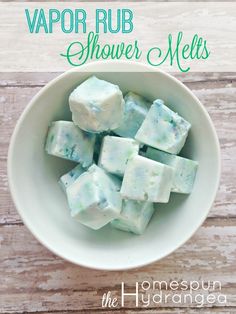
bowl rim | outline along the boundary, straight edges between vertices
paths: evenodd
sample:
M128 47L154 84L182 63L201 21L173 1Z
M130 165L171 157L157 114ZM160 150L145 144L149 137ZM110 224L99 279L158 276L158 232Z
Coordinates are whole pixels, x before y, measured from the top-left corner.
M68 70L62 73L50 81L39 90L33 97L26 106L18 119L11 137L8 150L7 163L7 173L10 193L16 208L24 224L38 241L50 251L63 259L76 265L97 270L110 271L117 271L128 270L142 267L158 261L168 256L188 241L200 227L206 219L213 204L219 187L221 171L221 157L219 140L213 123L206 109L194 93L178 79L170 74L162 70L140 62L128 61L118 61L110 60L108 61L101 61L91 62L80 67L76 67ZM201 109L205 116L212 132L217 153L215 157L217 162L216 175L216 179L214 187L214 191L209 202L209 205L197 226L190 232L189 236L168 252L156 258L151 258L143 262L138 262L132 265L126 266L113 267L112 264L110 267L85 263L79 261L71 257L65 256L50 244L48 244L46 240L41 238L32 225L30 221L25 214L20 200L17 196L17 188L14 182L12 169L13 167L13 157L14 147L17 139L17 135L22 123L36 101L44 92L46 90L52 86L72 72L80 72L84 73L89 72L139 72L153 72L151 73L159 72L173 81L181 88L192 97ZM102 68L108 64L111 70L107 71ZM125 71L126 66L130 67L129 71Z

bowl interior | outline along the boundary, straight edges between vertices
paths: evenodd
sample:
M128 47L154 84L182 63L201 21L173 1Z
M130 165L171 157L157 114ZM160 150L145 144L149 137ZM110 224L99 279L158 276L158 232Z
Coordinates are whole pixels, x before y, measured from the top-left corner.
M159 259L167 255L188 239L204 220L215 196L219 177L219 150L214 129L208 115L195 97L177 81L162 72L135 73L81 72L75 70L67 72L44 88L32 101L31 105L27 108L17 126L12 140L9 157L9 178L12 194L17 207L25 223L34 234L41 242L55 253L77 264L99 269L125 269L140 266ZM65 196L57 182L60 176L73 167L73 163L46 154L44 150L45 137L49 123L54 120L63 119L71 120L71 116L68 106L68 98L70 91L92 74L119 85L124 93L131 90L145 96L151 101L157 98L163 98L169 106L176 111L192 124L191 130L185 146L181 154L198 161L199 166L193 191L189 196L172 193L169 204L157 204L154 216L144 235L138 236L112 229L108 226L98 231L90 230L71 219Z

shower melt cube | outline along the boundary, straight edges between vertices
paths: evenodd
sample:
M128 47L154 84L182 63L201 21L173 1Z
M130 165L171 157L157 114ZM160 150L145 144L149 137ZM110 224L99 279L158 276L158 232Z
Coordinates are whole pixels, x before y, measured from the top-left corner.
M129 160L127 166L125 170L124 176L121 188L121 194L123 198L127 199L131 199L140 201L157 202L166 203L169 199L172 183L173 176L173 172L172 168L168 166L141 156L135 156Z
M145 202L139 202L131 200L123 200L121 214L120 212L120 216L118 219L114 219L111 223L112 227L125 231L131 232L137 234L143 234L153 214L154 210L153 203Z
M187 193L185 194L191 193L193 186L197 170L198 164L197 162L189 159L184 158L179 156L173 155L148 147L146 153L146 157L173 167L174 173L173 181L171 191L179 193Z
M97 133L96 135L96 139L94 149L94 155L93 157L94 163L98 164L99 157L102 144L103 140L104 137L110 133L106 132L103 132L101 133Z
M178 154L184 145L190 128L191 127L190 123L185 120L176 113L171 110L166 106L165 106L163 101L158 99L154 102L149 111L145 119L137 133L135 139L143 143L166 152L173 154Z
M85 170L79 163L77 166L67 173L60 177L59 183L64 191L66 191L66 188L74 182L81 174L85 172Z
M103 140L102 146L100 151L100 155L98 164L107 171L116 175L123 176L126 166L128 159L133 156L138 154L139 148L139 144L135 140L128 138L123 138L112 136L105 136Z
M69 121L57 121L52 123L48 132L45 149L46 149L47 153L55 156L74 161L80 163L84 168L92 164L94 150L95 136L94 134L88 133L82 130Z
M124 115L123 119L119 127L113 131L118 135L124 137L134 138L136 134L147 114L148 110L151 105L151 103L149 102L143 97L139 95L132 92L129 92L124 98L125 102Z
M122 93L118 86L106 81L98 79L94 75L85 81L81 84L70 94L69 99L69 103L70 109L72 113L72 121L82 129L86 131L93 132L100 132L117 128L121 122L123 117L124 107L124 102Z
M71 216L83 224L91 228L96 230L102 227L114 219L118 217L121 210L122 202L119 191L120 185L120 181L116 178L104 172L105 171L94 164L87 171L80 175L78 179L68 187L66 191L67 193L68 203L71 210Z

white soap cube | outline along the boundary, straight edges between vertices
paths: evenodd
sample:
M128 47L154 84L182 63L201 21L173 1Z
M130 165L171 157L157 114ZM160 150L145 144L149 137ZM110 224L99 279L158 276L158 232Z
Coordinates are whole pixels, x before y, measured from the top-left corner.
M114 219L111 223L111 226L117 229L130 232L137 234L143 234L153 214L154 210L153 203L145 202L139 202L131 200L123 200L121 213L118 219Z
M59 182L59 183L64 191L66 191L67 187L73 183L81 174L85 172L85 169L79 164L67 173L60 177Z
M166 203L169 199L172 183L173 176L173 172L172 168L168 166L141 156L136 156L129 160L127 166L125 170L124 176L121 188L121 194L123 198L136 200L140 201L157 202Z
M135 139L143 143L166 152L173 154L178 154L184 145L190 128L191 127L190 123L185 120L176 113L171 110L166 106L162 100L156 100L151 107L146 117L136 135Z
M125 103L124 112L124 116L120 125L117 129L114 130L115 133L123 137L125 137L134 138L137 132L146 116L150 106L151 106L151 103L143 97L139 95L132 92L129 92L124 98Z
M105 136L100 151L99 161L98 164L107 171L116 175L123 176L126 166L128 159L135 155L137 155L139 150L139 144L135 140L128 138L123 138L112 136Z
M146 152L146 157L173 167L174 173L172 188L171 191L179 193L187 193L185 194L191 193L193 186L197 170L198 163L195 161L178 156L169 154L149 147Z
M118 127L121 122L123 117L124 107L124 102L122 93L118 86L106 81L98 79L94 75L85 81L81 84L70 94L69 99L69 103L70 109L72 113L72 121L82 129L89 132L100 132L108 130L112 130Z
M104 170L93 164L88 170L79 176L79 178L66 189L69 206L71 210L71 216L83 224L91 228L96 230L102 227L114 219L118 217L121 210L122 202L119 191L120 185L120 181L107 173Z
M57 122L52 122L48 132L45 149L47 153L55 156L74 161L80 163L83 167L87 167L92 164L94 148L95 139L95 135L84 131L79 128L69 121L55 121Z

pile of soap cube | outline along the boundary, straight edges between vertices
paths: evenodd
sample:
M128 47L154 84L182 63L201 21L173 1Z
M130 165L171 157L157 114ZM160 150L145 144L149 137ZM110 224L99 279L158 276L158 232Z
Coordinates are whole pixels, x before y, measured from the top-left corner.
M93 76L86 80L73 90L69 97L69 106L72 113L72 121L53 121L49 127L45 148L48 154L76 162L76 167L61 177L59 182L66 195L72 216L82 224L96 230L101 228L109 223L114 228L138 234L143 234L155 210L154 203L168 203L171 192L189 194L192 190L198 165L196 161L177 156L184 145L191 126L189 122L165 105L164 100L158 99L152 103L137 93L129 92L124 96L118 86Z

